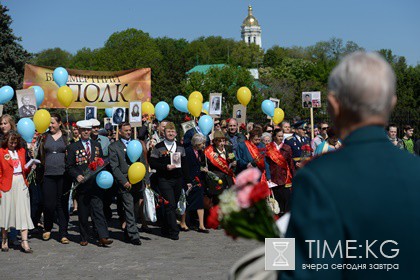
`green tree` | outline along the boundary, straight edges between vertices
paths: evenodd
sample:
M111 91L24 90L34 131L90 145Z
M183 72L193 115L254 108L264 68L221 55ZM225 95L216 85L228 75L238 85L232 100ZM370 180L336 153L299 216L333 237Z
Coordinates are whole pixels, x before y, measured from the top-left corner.
M264 52L258 45L254 44L249 45L243 41L239 41L235 46L230 57L231 65L239 66L249 68L257 68L262 65L264 56Z
M100 67L101 63L99 61L99 55L100 49L91 50L90 48L82 48L73 56L71 61L70 64L70 68L76 69L87 70L97 70L95 71L101 70Z
M34 57L31 61L31 63L40 66L48 66L57 67L61 66L66 68L70 66L70 63L72 58L72 54L66 51L59 48L55 48L51 49L47 49L40 52L34 55Z
M7 14L8 8L0 4L0 87L7 85L11 86L14 90L22 88L24 68L25 63L30 59L30 55L20 44L21 39L15 36L10 26L12 22L11 17ZM15 115L16 111L16 102L14 98L11 102L7 103L4 109L4 113Z

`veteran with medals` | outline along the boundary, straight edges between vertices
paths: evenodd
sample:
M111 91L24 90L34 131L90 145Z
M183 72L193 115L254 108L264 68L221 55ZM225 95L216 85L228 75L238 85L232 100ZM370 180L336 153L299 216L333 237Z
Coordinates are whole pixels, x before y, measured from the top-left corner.
M208 195L212 198L213 205L218 205L218 195L222 193L224 189L231 187L235 181L235 176L234 171L236 167L237 163L236 158L231 146L226 145L227 137L220 131L215 131L213 137L213 145L207 147L204 152L206 157L206 161L208 166L208 171L212 172L222 181L216 180L207 174L206 179L206 183Z
M89 224L88 219L90 214L99 236L99 245L105 246L110 245L113 241L108 239L109 235L107 223L103 210L103 190L96 184L95 175L89 176L89 164L102 158L102 150L100 144L90 139L92 123L89 119L77 122L80 133L80 140L69 145L67 148L66 168L73 180L79 184L76 190L77 194L79 226L81 239L80 244L82 246L88 245L89 233Z

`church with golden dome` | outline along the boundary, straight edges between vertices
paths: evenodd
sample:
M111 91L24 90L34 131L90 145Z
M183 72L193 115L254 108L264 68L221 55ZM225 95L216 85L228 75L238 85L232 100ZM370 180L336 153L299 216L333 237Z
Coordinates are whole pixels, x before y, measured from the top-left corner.
M254 17L253 12L252 6L250 4L248 7L248 14L246 18L244 20L241 26L241 36L242 40L248 44L252 44L253 43L257 45L261 48L262 48L261 32L261 27L258 22L258 20Z

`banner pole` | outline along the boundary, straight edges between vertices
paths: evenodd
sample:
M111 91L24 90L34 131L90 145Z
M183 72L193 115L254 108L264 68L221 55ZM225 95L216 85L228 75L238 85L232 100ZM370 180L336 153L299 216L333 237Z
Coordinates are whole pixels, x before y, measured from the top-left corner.
M313 111L313 107L311 107L310 110L311 127L311 139L314 139L314 122Z

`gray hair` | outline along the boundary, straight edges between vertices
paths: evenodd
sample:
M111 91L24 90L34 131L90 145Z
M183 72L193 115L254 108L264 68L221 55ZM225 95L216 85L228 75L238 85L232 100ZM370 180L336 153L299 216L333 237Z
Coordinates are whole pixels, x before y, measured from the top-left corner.
M193 147L196 147L201 144L206 142L206 137L201 134L198 133L194 134L194 135L191 140L191 143Z
M267 137L270 139L270 143L272 140L272 134L268 133L269 132L265 132L263 133L262 134L261 139L263 139Z
M394 72L391 67L379 54L375 53L356 52L349 55L342 60L338 66L336 66L330 75L328 85L330 92L335 95L342 108L354 116L354 121L360 121L372 116L381 116L388 119L392 109L392 103L396 90L396 78Z

